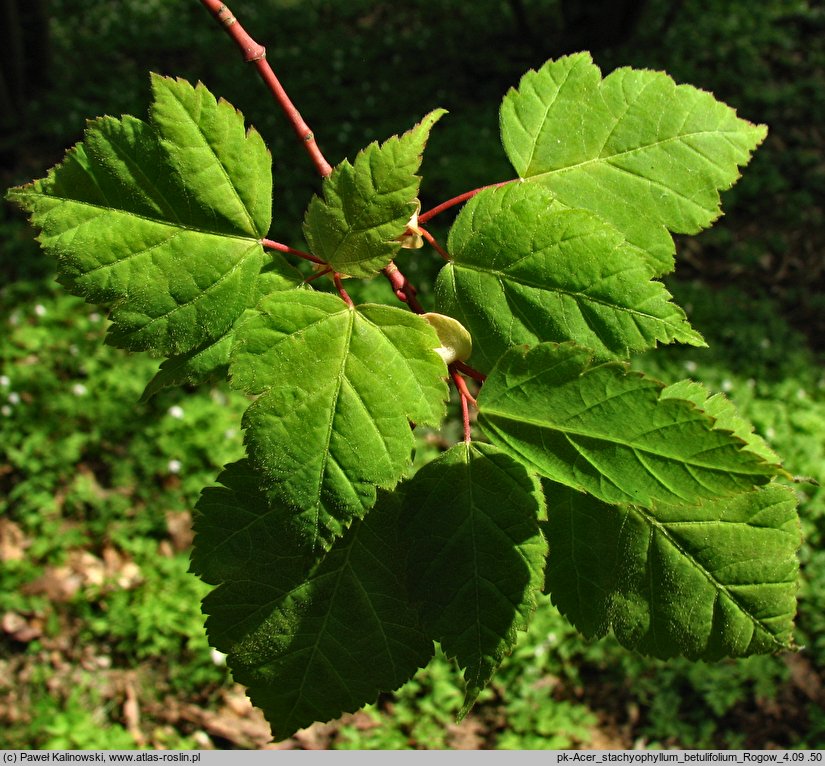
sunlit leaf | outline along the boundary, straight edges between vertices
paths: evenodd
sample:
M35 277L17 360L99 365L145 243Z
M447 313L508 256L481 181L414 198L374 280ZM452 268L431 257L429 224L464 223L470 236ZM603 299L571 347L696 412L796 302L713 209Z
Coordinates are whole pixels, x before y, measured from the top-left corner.
M295 509L295 527L310 547L327 548L356 517L360 517L375 501L377 487L392 488L410 465L414 442L410 423L438 426L445 412L447 367L435 350L440 344L436 333L424 319L398 308L369 304L352 308L335 295L302 290L273 293L258 304L258 316L245 322L236 335L230 370L233 385L251 394L261 394L243 416L249 454L270 490Z
M501 105L501 134L505 149L519 176L545 184L566 206L590 209L615 225L631 243L645 251L657 275L672 271L674 246L669 232L693 234L709 226L721 213L719 191L731 188L756 147L765 139L767 129L738 118L735 111L706 92L687 85L676 85L670 77L660 72L622 68L603 78L587 52L548 61L541 69L524 74L517 89L511 89Z

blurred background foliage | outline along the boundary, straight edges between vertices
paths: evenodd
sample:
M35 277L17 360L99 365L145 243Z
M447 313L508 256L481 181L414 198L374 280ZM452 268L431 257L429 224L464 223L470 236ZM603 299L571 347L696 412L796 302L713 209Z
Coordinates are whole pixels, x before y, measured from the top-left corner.
M468 189L513 176L498 142L497 111L501 97L527 69L565 52L589 48L605 73L620 65L665 69L677 80L711 90L749 120L767 123L772 131L738 186L724 197L726 215L716 228L694 238L680 238L677 275L668 285L710 344L709 350L667 348L638 360L638 366L668 381L690 376L728 394L799 475L825 479L824 275L825 271L825 8L814 0L704 0L617 2L562 0L407 0L235 0L230 7L259 41L333 164L373 140L404 131L437 105L451 111L433 133L423 168L423 209ZM88 748L157 747L261 747L269 731L206 642L198 604L206 588L188 572L190 511L201 488L242 451L238 422L245 403L223 387L165 391L145 405L136 403L157 362L102 345L106 316L62 291L21 216L6 206L0 209L0 361L0 747ZM459 673L441 655L402 690L341 721L312 727L279 746L308 748L825 747L825 493L803 483L798 486L805 535L796 654L716 664L653 661L628 654L611 639L585 643L548 602L469 718L454 724L461 700ZM82 134L85 119L102 114L146 114L149 70L201 81L241 109L272 149L276 187L272 237L299 247L302 212L318 184L308 160L257 78L196 0L4 0L0 5L0 187L42 176ZM438 259L415 250L404 256L404 270L418 286L425 304ZM420 436L418 463L458 434L453 421L440 433ZM376 279L360 296L390 301L388 288ZM432 231L444 239L450 215L433 220Z

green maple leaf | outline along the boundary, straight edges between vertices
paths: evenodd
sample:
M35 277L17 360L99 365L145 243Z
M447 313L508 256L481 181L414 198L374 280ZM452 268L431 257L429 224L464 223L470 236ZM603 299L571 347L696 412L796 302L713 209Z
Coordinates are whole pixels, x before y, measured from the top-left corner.
M489 444L459 444L420 470L413 478L403 485L405 502L401 533L409 551L408 578L411 598L418 602L424 629L464 670L466 693L460 716L466 714L499 665L516 644L518 630L526 630L543 585L546 545L537 521L544 515L544 499L538 478L528 473L516 460Z
M259 241L269 229L272 185L269 154L257 132L244 129L243 117L226 101L217 102L204 86L152 76L153 99L150 124L128 116L118 119L103 117L90 123L84 138L46 178L10 191L8 197L30 212L33 224L41 229L40 241L45 250L57 258L60 281L72 292L92 302L113 305L108 342L134 350L152 349L165 354L183 354L223 335L247 306L265 256Z
M446 111L434 110L412 129L401 136L392 137L382 144L373 143L358 153L353 164L344 159L323 182L323 196L314 196L307 210L304 225L304 233L313 253L332 266L335 271L355 277L371 277L387 265L401 246L400 240L416 210L420 177L416 175L431 128Z
M219 585L204 601L210 642L226 654L235 680L246 685L252 701L264 711L276 739L283 739L315 721L325 721L375 701L380 692L395 690L432 657L433 644L419 628L417 612L409 603L404 585L405 548L397 536L399 508L395 496L384 496L364 519L356 522L319 561L296 554L278 519L291 510L257 489L255 471L244 461L229 466L218 479L225 486L205 489L196 509L193 567L207 582Z
M785 471L749 448L749 442L715 426L715 420L689 400L669 397L660 383L616 363L593 364L592 353L575 345L546 343L529 350L515 348L505 354L488 377L479 396L479 424L492 442L519 458L546 478L586 492L608 503L631 503L649 507L654 502L689 505L745 491Z
M749 451L759 455L768 463L779 464L780 458L760 436L754 433L753 426L740 415L732 403L722 394L711 395L704 385L695 381L685 380L666 387L660 395L664 398L684 399L691 402L715 419L714 427L734 434L745 442ZM792 478L790 474L783 472L784 478Z
M424 319L401 309L374 304L352 308L335 295L307 290L290 291L270 294L257 306L258 316L246 321L237 331L230 369L233 386L260 396L243 415L248 453L274 494L296 509L294 523L309 547L328 548L356 516L360 517L375 501L377 487L392 488L410 465L413 438L409 422L438 426L445 413L447 367L435 350L440 344L437 334Z
M661 283L652 280L653 272L643 256L630 246L616 229L589 211L559 208L551 192L534 184L511 184L501 188L484 190L467 203L451 229L448 247L452 260L440 272L436 285L439 310L458 318L470 331L475 343L472 364L485 373L510 346L525 343L572 340L595 351L599 357L624 357L662 342L679 341L696 345L705 345Z
M751 124L737 117L733 109L715 100L711 94L686 85L676 85L665 73L621 68L604 79L586 52L547 62L540 70L527 72L517 88L507 94L501 106L501 136L507 154L521 178L536 180L550 188L562 203L575 208L588 208L615 225L631 243L645 251L657 275L672 271L674 246L669 232L693 234L709 226L721 213L719 191L730 188L753 152L766 136L766 126Z
M215 340L210 340L186 353L169 358L162 362L158 371L146 387L141 397L141 401L147 401L164 388L186 384L198 384L227 376L231 350L238 327L246 320L256 315L252 307L258 303L261 298L269 293L299 287L303 281L301 273L275 254L273 261L265 266L257 277L250 307L239 316L235 322L225 333Z
M794 495L790 488L774 485L693 506L654 504L651 508L629 505L610 505L566 487L547 484L548 516L546 531L552 553L548 559L547 588L560 611L588 637L603 636L611 627L622 645L663 659L679 654L695 659L716 660L726 656L743 656L790 648L796 603L800 528Z

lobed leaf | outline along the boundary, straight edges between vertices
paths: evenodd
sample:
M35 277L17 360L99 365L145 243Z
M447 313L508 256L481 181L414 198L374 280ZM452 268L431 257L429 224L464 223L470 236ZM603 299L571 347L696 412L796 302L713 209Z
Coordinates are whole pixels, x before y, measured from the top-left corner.
M404 501L402 536L409 551L408 580L411 598L419 603L424 630L464 669L466 692L461 717L467 713L500 664L516 643L518 630L526 630L543 586L546 545L537 521L544 516L544 499L539 481L517 461L492 445L460 443L431 462L403 485Z
M41 230L40 241L46 252L57 258L60 281L72 292L96 303L113 305L108 342L134 350L152 349L166 355L184 354L221 337L245 309L264 258L259 240L270 226L271 184L270 157L258 133L244 130L243 117L225 102L218 103L204 86L153 76L152 125L128 116L118 119L103 117L90 123L84 138L46 178L9 191L9 198L31 213L31 222Z
M705 345L700 335L690 327L682 310L670 301L671 296L660 282L653 281L650 266L614 227L587 210L559 209L550 191L533 184L513 184L481 192L468 202L457 218L450 233L448 247L452 260L441 270L436 283L438 309L457 318L468 327L476 343L471 363L485 373L507 349L516 344L571 340L593 349L600 358L626 357L632 352L654 347L658 341Z
M748 449L747 443L730 432L715 428L715 421L691 402L662 395L664 385L614 362L594 365L591 352L571 344L543 343L530 350L515 348L505 354L488 377L479 396L479 424L492 442L517 457L544 477L591 494L607 503L629 503L649 507L656 502L689 505L746 491L783 472L781 468Z
M226 654L235 680L246 685L252 701L264 711L276 739L283 739L315 721L326 721L375 701L380 692L396 689L432 657L433 646L420 629L416 611L410 606L404 585L405 549L397 537L399 506L394 497L385 495L364 519L356 522L323 558L315 562L294 553L277 518L291 510L258 490L254 470L244 461L229 466L218 479L225 486L205 489L196 509L193 567L208 582L221 584L204 600L210 642Z
M258 316L246 321L237 333L230 368L233 386L261 396L246 411L243 421L249 455L271 492L295 508L294 526L310 549L327 549L355 517L361 517L375 502L376 487L392 488L409 466L414 442L409 422L437 426L444 416L447 393L445 364L435 350L440 345L436 333L424 319L401 309L377 305L352 308L335 295L305 290L274 293L258 304Z
M373 143L358 153L353 164L344 159L323 182L323 197L314 196L307 210L304 225L305 236L313 253L332 266L335 271L355 277L371 277L387 265L401 246L400 240L416 210L420 177L416 175L421 163L422 154L431 128L446 111L439 109L430 113L415 127L400 137L395 136L380 145Z
M545 529L551 549L547 570L547 588L560 611L587 637L603 636L611 627L619 641L628 648L663 658L681 655L694 659L715 660L787 649L791 643L796 601L800 528L794 495L790 488L774 485L693 506L654 505L649 508L631 505L611 505L566 487L547 484L548 520Z
M672 271L674 247L669 232L693 234L709 226L721 213L719 191L729 189L739 177L739 170L766 136L766 126L753 125L737 117L735 111L708 93L686 85L676 85L666 73L620 68L604 79L587 52L548 61L540 70L528 72L503 100L500 117L501 133L505 150L520 177L544 183L566 206L590 209L616 226L630 242L645 251L657 275Z

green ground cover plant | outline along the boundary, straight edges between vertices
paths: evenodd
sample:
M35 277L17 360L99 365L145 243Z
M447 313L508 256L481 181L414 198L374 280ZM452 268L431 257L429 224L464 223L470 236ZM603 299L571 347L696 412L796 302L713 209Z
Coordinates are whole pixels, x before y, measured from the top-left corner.
M788 515L770 522L775 528L794 523L791 495L770 478L782 474L767 447L734 417L729 406L694 387L664 388L651 379L629 374L617 360L660 342L679 340L701 344L701 337L688 325L684 315L656 279L670 268L670 238L663 226L679 231L706 225L715 213L715 190L695 207L706 211L704 218L688 205L648 212L651 219L664 221L646 231L638 225L641 214L627 215L599 207L601 203L585 190L588 183L610 189L609 175L617 170L595 160L562 158L573 168L592 162L593 178L584 170L577 186L554 185L559 177L554 169L532 168L515 156L514 163L521 178L537 180L477 192L461 212L447 243L448 262L437 281L436 309L464 323L475 343L472 356L460 351L465 332L416 308L417 299L395 263L401 243L395 240L429 233L414 223L417 161L430 128L440 116L436 113L406 135L366 149L351 163L342 163L325 180L322 195L311 200L304 226L310 252L301 254L269 240L270 249L323 261L319 266L333 276L332 292L310 291L304 283L317 275L297 272L276 260L277 266L261 271L266 226L262 223L269 200L262 175L231 182L253 195L242 203L247 210L257 205L258 212L248 216L252 231L237 221L237 211L222 210L209 189L203 189L209 199L199 202L197 191L187 188L178 203L195 217L173 223L172 270L164 270L162 249L167 243L158 244L158 272L171 279L169 295L142 293L145 283L157 284L159 280L102 262L79 264L61 233L56 236L57 247L72 265L63 271L63 282L97 300L110 301L116 296L127 298L115 310L109 339L131 348L151 348L171 354L146 392L147 397L169 383L194 382L228 363L234 386L259 397L245 415L249 460L223 473L224 489L207 489L200 504L199 539L194 561L206 578L225 583L207 603L217 608L212 617L212 639L228 649L238 677L244 677L243 663L248 660L247 676L282 735L313 717L326 717L341 711L317 715L311 689L300 688L295 704L297 713L293 719L278 715L279 700L268 701L265 688L272 674L281 682L295 658L281 652L277 639L283 628L272 630L265 620L243 646L236 632L237 614L226 620L232 629L221 626L220 609L232 610L232 588L244 551L237 550L222 559L213 554L214 540L242 518L252 519L256 532L295 536L295 550L303 553L300 561L262 560L264 585L290 595L286 602L282 596L269 620L295 628L295 612L302 602L322 611L336 607L325 583L334 582L375 589L382 587L359 570L359 559L382 553L392 557L394 531L386 523L404 513L398 524L405 541L412 541L411 576L401 570L394 578L401 588L388 595L400 603L407 601L420 608L406 608L408 638L415 631L431 642L434 637L466 669L467 695L460 709L462 714L485 684L503 655L514 646L514 628L526 626L543 580L541 521L545 531L553 527L553 498L565 497L583 520L596 507L608 518L630 519L641 526L663 528L665 549L677 525L696 521L697 508L709 509L721 516L740 514L746 523L776 492ZM453 565L463 562L455 553L478 539L466 534L466 519L487 519L500 528L489 508L499 500L485 479L489 470L498 470L519 502L509 511L522 527L515 527L527 542L513 545L513 562L525 561L530 575L498 603L516 602L485 615L463 611L465 576L453 592L439 590L449 583L434 570L431 581L417 575L423 565L439 558L426 534L433 527L427 516L451 504L455 519L440 519L450 542L445 554ZM240 163L247 176L261 170L261 145L252 134L244 134L240 118L199 88L156 78L152 124L130 119L101 121L89 131L82 148L74 150L78 167L60 170L32 195L30 190L16 193L25 204L44 204L43 219L61 219L61 210L53 198L70 189L66 174L105 176L118 138L126 140L132 151L148 149L163 167L181 120L171 119L169 133L163 133L163 112L187 101L205 109L207 123L214 118L218 132L234 133L236 149L254 144L253 161ZM747 652L755 648L773 648L789 642L789 615L783 615L776 630L754 631L753 640L737 645L723 629L715 634L709 625L686 637L678 618L685 606L669 596L659 604L655 595L634 584L632 593L623 592L616 583L627 582L626 571L617 569L603 589L609 595L595 614L568 602L565 611L585 633L600 634L611 624L626 644L661 654L679 652L697 656ZM689 455L708 448L727 456L729 472L717 477L717 471L685 477L686 454L664 455L661 443L644 446L663 462L653 470L631 450L624 451L614 436L627 426L627 413L600 412L589 420L583 412L578 445L557 419L534 421L524 413L536 410L556 416L578 397L603 409L606 390L630 402L637 412L653 414L656 428L675 428L690 413L695 443ZM441 382L450 372L464 413L465 441L419 470L417 474L399 485L400 503L386 494L377 501L376 487L390 487L409 470L412 445L408 423L437 425L443 411L446 388ZM173 286L180 255L196 250L201 232L192 232L193 221L200 227L208 216L232 220L238 228L209 233L208 246L212 250L214 241L227 241L225 272L237 283L232 291L211 291L198 284ZM318 480L282 465L305 465L318 453L292 454L291 438L298 423L283 416L297 405L303 413L322 412L330 400L333 425L341 424L341 433L323 436L337 465L344 464L343 479L329 471ZM353 307L350 292L339 277L367 275L383 271L413 313L383 306ZM606 432L594 436L613 445L616 466L635 465L639 481L622 485L609 462L596 467L598 474L580 468L563 452L572 444L581 455L581 444L594 437L593 426L607 422ZM562 74L583 90L602 87L594 77L592 65L583 57L571 57L550 63L533 78L554 83ZM373 413L381 411L384 464L354 466L352 442L377 420ZM639 606L638 599L671 610L664 627L675 621L671 643L652 645L644 639L647 606ZM776 542L767 546L765 559L780 558L786 570L763 576L779 585L792 584L794 535L790 534L786 545ZM484 651L473 653L461 639L462 621L478 634L492 625L495 637ZM493 443L492 447L472 435L469 414L476 400L463 377L482 383L478 404L480 430ZM353 677L342 691L347 707L359 707L378 691L358 692L364 679ZM462 476L467 488L467 502L445 502L439 488L455 476ZM395 412L372 398L376 389L411 392ZM416 390L407 390L394 374L393 365L409 364L414 361L413 379L421 382ZM395 184L386 207L375 211L369 201L380 183ZM520 96L542 94L529 78L504 102L517 112ZM716 185L723 188L736 177L735 165L745 161L749 149L737 149L727 161L734 166ZM554 572L551 558L548 581L561 577L552 593L559 602L564 601L566 568L561 566ZM332 338L348 338L320 360L310 359L304 344L319 350ZM394 334L405 342L391 341L380 357L388 369L376 378L375 350L384 338ZM176 302L196 318L167 323L167 309ZM594 253L614 254L623 267L623 274L612 274ZM304 390L282 390L280 381L299 376L315 385ZM429 599L447 598L447 606L456 605L450 620L438 622L443 606ZM737 121L731 123L744 133L751 132L750 149L759 138L759 129ZM408 666L413 670L421 662L424 642L404 650L416 660ZM656 78L653 87L659 98L668 98L671 82ZM518 379L544 378L540 389L521 391ZM135 233L140 247L159 235L149 227ZM528 139L551 146L556 139L551 130ZM638 303L653 308L639 322L630 319ZM345 370L346 386L330 389L330 380L336 380L336 370ZM132 174L126 154L126 174L114 171L114 188ZM375 443L365 439L356 444L358 453L369 455ZM166 182L159 174L151 185L170 184L173 199L179 180ZM641 551L639 562L628 559L631 572L645 565L646 551ZM605 292L589 296L590 304L580 297L595 285ZM554 261L572 282L566 282L548 265ZM544 494L551 500L549 520L544 522ZM190 148L185 137L176 144L181 156ZM365 402L369 418L359 417L357 402ZM499 556L508 551L513 541L488 553ZM518 155L519 138L511 139L510 156ZM752 490L748 487L769 482L775 489ZM355 221L362 224L364 215L369 224L363 237ZM767 532L751 529L759 541L769 539ZM283 526L262 527L256 516ZM704 187L690 190L699 200L708 190ZM584 320L577 323L566 318L577 310ZM371 526L370 522L379 512L385 525ZM78 228L72 212L66 218L68 228ZM97 283L100 272L120 273ZM80 228L94 229L94 220L88 217ZM264 651L265 663L257 653L263 643L272 646ZM734 498L727 504L716 499L718 493ZM501 305L495 305L493 296L500 285ZM468 572L471 585L478 568L470 566ZM578 68L585 73L580 83L572 72ZM641 210L645 210L645 194L639 191ZM583 500L580 490L586 490L594 500ZM588 267L578 274L573 266L581 263ZM699 562L708 571L717 563ZM507 261L508 243L512 243L512 259ZM664 576L670 574L666 560L662 562ZM723 613L733 620L736 607ZM677 554L674 573L683 565ZM538 475L544 479L544 490L539 490ZM398 679L393 677L385 688L392 688ZM524 352L521 347L530 344L535 350ZM364 516L347 531L352 519ZM794 590L785 588L784 602ZM631 71L625 78L644 77ZM724 428L715 427L714 419L722 421ZM271 580L274 566L280 579ZM236 584L236 593L242 593L243 583ZM698 91L681 90L695 98ZM479 491L486 500L473 500ZM495 262L503 250L503 263ZM212 327L202 317L217 322ZM718 114L731 115L720 107ZM74 201L86 205L88 198ZM178 243L188 245L177 252Z

